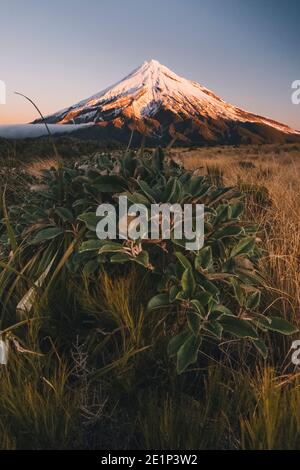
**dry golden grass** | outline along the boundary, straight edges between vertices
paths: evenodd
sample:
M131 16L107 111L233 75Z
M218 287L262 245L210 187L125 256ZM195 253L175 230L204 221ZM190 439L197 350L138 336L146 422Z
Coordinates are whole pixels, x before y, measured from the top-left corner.
M290 145L277 146L273 145L259 146L205 148L189 150L173 150L173 156L182 162L187 169L196 170L198 174L206 174L211 171L222 175L223 180L226 185L240 185L244 183L254 185L257 190L264 186L267 190L272 203L261 206L250 198L246 204L248 218L252 220L259 225L262 239L262 247L267 251L261 261L261 268L266 280L270 295L270 306L278 308L282 314L290 318L299 317L300 313L300 145Z
M25 165L25 171L30 175L39 178L44 170L52 168L56 168L58 167L58 163L57 159L53 158L47 158L43 159L38 159L31 162Z

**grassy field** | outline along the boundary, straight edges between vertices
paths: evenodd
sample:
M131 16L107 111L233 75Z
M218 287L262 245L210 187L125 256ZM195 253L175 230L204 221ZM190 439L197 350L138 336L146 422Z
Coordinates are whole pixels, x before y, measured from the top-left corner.
M280 309L284 315L299 316L300 300L300 271L299 267L300 241L300 145L266 145L254 147L229 147L176 151L174 157L180 159L187 169L196 171L200 174L212 174L220 178L220 183L237 186L248 195L246 207L248 218L259 224L263 246L267 253L261 262L261 268L269 284L270 296L274 293L277 297Z
M8 365L0 367L0 449L7 449L138 449L300 449L300 407L299 369L291 363L291 347L293 339L300 339L300 334L286 336L275 332L264 332L264 339L270 354L264 359L248 340L226 336L217 344L209 338L202 343L195 363L178 375L176 361L167 355L168 343L174 332L186 319L179 315L174 323L172 314L163 309L147 310L147 303L155 294L151 273L135 262L107 269L105 263L100 270L71 269L69 256L82 236L81 225L72 221L60 244L56 238L46 244L30 245L31 231L39 229L39 223L28 218L26 230L15 227L12 206L19 208L45 181L41 180L42 170L56 166L58 177L60 164L50 156L21 162L15 154L12 163L6 158L1 159L0 180L2 192L0 244L0 280L1 330L5 330L10 347ZM269 146L203 148L199 149L173 149L169 152L173 159L195 175L204 176L213 187L236 187L241 193L245 208L243 220L259 225L255 241L262 254L257 261L263 284L258 314L282 317L294 324L299 324L300 290L300 145ZM95 167L95 156L90 155L76 159L79 164ZM54 257L55 261L42 282L40 276ZM65 224L67 215L63 212L60 224ZM224 290L225 302L229 294Z

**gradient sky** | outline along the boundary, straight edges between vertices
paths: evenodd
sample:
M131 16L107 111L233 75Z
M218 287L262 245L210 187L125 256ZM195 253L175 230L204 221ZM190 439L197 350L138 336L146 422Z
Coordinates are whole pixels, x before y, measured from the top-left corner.
M300 77L300 0L138 0L0 0L0 79L7 83L7 105L0 105L0 124L28 122L37 117L34 109L22 98L13 95L13 91L22 92L36 100L44 114L48 114L70 105L97 92L121 79L144 61L153 58L158 60L178 74L194 80L211 89L228 102L248 110L286 123L300 130L300 107L291 103L291 83Z

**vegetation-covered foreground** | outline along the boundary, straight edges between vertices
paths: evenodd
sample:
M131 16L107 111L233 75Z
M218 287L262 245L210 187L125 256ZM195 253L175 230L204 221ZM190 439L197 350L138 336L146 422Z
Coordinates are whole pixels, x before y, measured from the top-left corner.
M299 389L298 374L291 362L292 339L298 339L299 271L299 167L295 155L300 149L289 147L287 156L264 159L258 154L229 156L226 160L226 148L216 155L178 152L175 161L158 149L154 153L98 154L72 161L53 161L51 170L45 161L9 168L5 159L0 174L2 188L0 258L1 330L10 347L8 364L0 368L0 448L5 449L83 448L120 449L259 449L300 448ZM205 203L205 245L199 252L186 251L181 240L108 241L99 241L94 233L97 222L96 207L103 202L116 203L119 194L149 206L153 202Z

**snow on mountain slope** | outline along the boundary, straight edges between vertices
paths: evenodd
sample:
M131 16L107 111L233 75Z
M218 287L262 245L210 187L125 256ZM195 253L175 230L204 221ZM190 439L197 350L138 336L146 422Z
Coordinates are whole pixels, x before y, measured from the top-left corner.
M232 140L263 143L264 141L281 140L294 136L296 140L300 133L283 124L242 110L226 102L198 83L179 76L154 59L144 63L130 74L114 85L91 97L45 118L48 123L69 124L93 123L100 128L110 128L131 130L135 128L139 133L161 138L167 135L178 140L219 142Z

